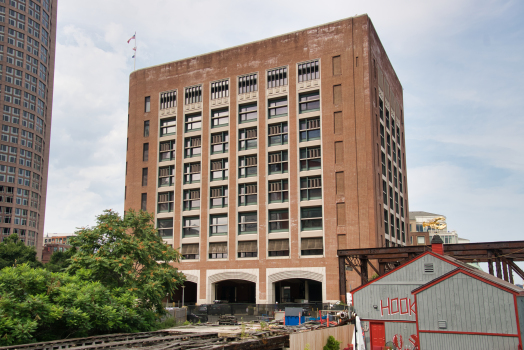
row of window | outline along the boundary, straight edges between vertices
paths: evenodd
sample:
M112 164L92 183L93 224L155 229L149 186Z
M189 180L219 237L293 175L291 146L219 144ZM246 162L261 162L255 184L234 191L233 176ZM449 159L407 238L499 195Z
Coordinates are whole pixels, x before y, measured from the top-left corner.
M300 248L302 256L313 255L323 255L323 241L321 237L317 238L302 238ZM268 257L289 256L290 248L288 239L270 239L268 242ZM257 257L258 253L257 240L253 241L239 241L237 248L237 257L242 258ZM226 259L228 256L228 246L227 242L210 242L208 250L208 259ZM199 259L199 243L194 244L182 244L181 251L182 259L189 260Z
M311 61L298 64L298 81L300 82L312 80L320 78L319 63L318 59ZM270 88L287 85L288 83L288 67L269 69L267 72L267 87ZM258 91L258 74L254 73L238 77L238 93L241 94ZM223 98L229 96L229 86L230 88L229 78L211 83L211 100ZM202 84L184 88L184 101L186 105L194 103L202 102ZM177 90L173 90L160 93L160 110L175 107L177 102ZM148 95L145 99L145 113L150 112L150 105L151 99Z
M305 207L301 208L300 224L301 231L322 230L322 206L317 207ZM278 210L268 210L268 233L289 232L289 209L280 209ZM258 213L255 211L251 212L243 212L238 214L238 234L257 234L259 225L258 222ZM229 231L228 226L228 218L226 214L209 215L209 236L215 236L228 235ZM182 218L182 238L199 237L201 229L200 226L200 216L186 216ZM159 233L164 239L173 237L173 218L157 219L157 226Z
M320 110L320 100L319 91L309 93L300 95L300 101L299 105L300 113L308 113ZM268 107L268 118L274 118L288 116L288 106L287 97L271 100L269 100ZM239 106L238 118L239 124L257 121L258 116L258 109L256 103L250 103ZM211 128L224 127L229 125L229 108L223 108L211 111ZM184 128L185 132L190 132L202 130L202 112L196 113L185 115L184 124ZM176 116L169 118L160 119L160 137L176 134ZM147 128L149 136L149 121L144 126L144 130ZM302 125L305 121L301 121L301 127L306 129L308 125Z
M300 180L300 201L318 200L322 198L322 184L320 176L312 176L310 177L302 177ZM289 187L287 178L268 182L268 200L269 204L289 202ZM238 205L242 206L257 205L258 195L258 187L257 183L238 184ZM228 185L210 187L210 208L224 208L228 206ZM201 206L201 196L200 189L192 189L184 190L183 195L183 211L199 210ZM159 192L158 197L158 206L157 210L159 213L166 212L172 212L174 208L174 196L173 192ZM147 210L147 203L142 202L143 210Z
M304 142L316 140L320 139L320 117L302 119L299 123L299 141ZM284 145L288 143L288 122L282 122L268 125L268 147L275 146ZM242 150L257 149L257 127L239 129L238 137L238 149ZM211 142L210 153L213 154L227 153L229 149L229 135L227 131L211 134ZM184 158L198 157L202 155L201 139L200 135L185 138L184 149ZM160 143L160 161L173 160L175 154L174 150L175 140ZM147 124L144 135L149 134L149 125Z

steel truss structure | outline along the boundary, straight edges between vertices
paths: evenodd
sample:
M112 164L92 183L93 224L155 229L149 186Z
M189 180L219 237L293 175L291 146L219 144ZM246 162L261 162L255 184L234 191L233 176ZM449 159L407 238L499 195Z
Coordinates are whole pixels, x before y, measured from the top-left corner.
M346 295L346 270L353 270L360 276L361 284L367 284L371 272L380 276L405 263L426 251L431 251L431 245L426 246L416 246L381 248L352 249L338 250L337 254L339 258L339 277L340 295L343 301ZM492 242L443 245L444 254L466 263L483 262L488 263L489 273L513 284L513 272L524 280L524 271L515 264L516 261L524 261L524 241L505 241L503 242Z

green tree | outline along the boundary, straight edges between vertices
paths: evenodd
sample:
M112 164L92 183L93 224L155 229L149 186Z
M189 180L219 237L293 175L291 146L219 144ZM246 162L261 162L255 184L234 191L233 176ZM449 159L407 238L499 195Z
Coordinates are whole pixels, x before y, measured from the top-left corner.
M41 268L32 269L27 263L19 266L3 268L0 272L0 346L4 346L34 342L121 332L149 331L156 320L154 312L139 307L137 294L121 288L108 288L99 282L93 281L90 270L78 270L76 275L70 275L64 272L54 273Z
M50 258L49 262L44 265L45 269L52 272L62 272L66 270L69 266L71 261L71 257L77 252L76 248L72 248L65 251L58 251L53 253Z
M178 251L165 244L154 227L153 216L146 212L128 211L123 218L117 213L107 209L103 214L97 217L97 223L95 227L82 228L75 237L71 238L71 243L77 250L67 271L73 273L83 268L92 270L91 278L110 288L121 288L134 293L138 296L141 307L148 309L153 309L161 315L165 312L161 301L167 294L171 294L185 280L185 276L170 264L179 262L180 258Z
M11 266L15 266L27 263L32 267L40 267L42 266L41 262L37 260L36 255L37 253L34 247L26 246L23 241L20 240L17 234L12 234L3 240L0 244L0 270L6 267Z
M327 343L323 348L323 350L339 350L341 342L336 340L333 336L329 336L327 342Z

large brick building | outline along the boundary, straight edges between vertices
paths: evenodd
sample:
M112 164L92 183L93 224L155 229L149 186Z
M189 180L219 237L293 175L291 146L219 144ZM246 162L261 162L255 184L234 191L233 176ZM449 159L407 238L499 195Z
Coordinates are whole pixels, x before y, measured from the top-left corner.
M3 112L0 145L0 240L16 232L24 244L36 247L38 258L42 253L50 137L51 126L57 16L57 0L11 0L0 2L0 67L1 91L0 108Z
M142 209L154 213L158 229L165 241L180 249L184 259L177 265L187 276L185 294L186 302L206 303L216 299L238 302L339 301L339 272L337 249L405 245L408 213L402 88L368 15L363 15L227 49L135 71L130 76L128 139L125 210Z

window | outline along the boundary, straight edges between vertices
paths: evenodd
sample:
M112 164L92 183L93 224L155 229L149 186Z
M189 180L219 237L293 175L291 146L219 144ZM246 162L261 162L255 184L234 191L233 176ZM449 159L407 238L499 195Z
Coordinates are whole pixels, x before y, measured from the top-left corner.
M289 256L289 240L287 239L280 239L278 240L269 240L268 243L268 256Z
M183 238L192 237L198 237L200 233L200 221L199 216L194 216L190 217L183 217L183 221L182 236Z
M257 156L255 155L251 155L249 156L240 156L239 159L239 178L251 177L252 176L257 176Z
M147 211L147 193L142 193L141 196L141 210L143 211Z
M257 119L258 112L257 111L257 106L256 102L251 104L239 105L239 123L244 123L256 121Z
M321 152L320 147L306 147L300 149L300 170L303 171L312 170L321 168Z
M146 97L145 98L145 112L147 112L145 113L150 112L150 96Z
M312 230L322 230L322 207L306 207L301 209L301 231Z
M320 117L315 117L317 118L301 119L299 123L300 135L300 142L316 140L320 139Z
M276 152L268 153L268 172L271 176L271 174L280 174L288 172L288 151L280 151Z
M157 211L158 213L169 212L173 212L174 207L173 205L174 197L174 193L172 192L162 192L158 194L158 206Z
M143 168L142 171L142 186L147 186L148 178L148 168Z
M226 109L214 110L212 111L211 124L211 128L215 128L219 127L228 126L229 120L229 111L226 107Z
M174 219L171 218L167 219L158 219L157 222L157 226L158 232L160 237L165 238L163 239L168 238L168 239L173 238L173 220Z
M191 259L199 259L199 244L182 244L181 251L182 259L190 260Z
M239 206L256 205L257 205L257 183L249 183L245 184L239 184Z
M210 207L213 208L223 208L228 206L228 187L226 186L219 186L217 187L211 187L210 190L211 195L210 198Z
M197 163L190 163L184 164L184 182L185 184L198 183L200 182L201 176L200 171L201 173L201 165L198 161Z
M185 104L187 105L199 102L202 102L202 87L203 86L199 85L198 86L194 86L185 88Z
M228 224L227 215L211 215L210 218L210 230L209 232L210 236L227 235L228 231Z
M322 188L321 177L320 176L316 177L303 177L300 179L301 195L301 200L304 201L313 200L322 198Z
M188 132L194 131L201 130L202 122L202 120L201 113L195 113L197 114L187 115L185 117L185 131Z
M240 258L257 257L257 241L239 241L238 244L238 257Z
M184 153L184 157L187 158L196 157L200 157L202 152L201 143L201 136L196 136L194 137L189 137L185 138Z
M161 119L160 122L160 134L161 138L163 136L172 135L176 134L176 118L167 118L165 119Z
M322 255L323 253L323 242L321 237L317 237L313 238L302 238L301 241L301 255Z
M176 106L177 96L177 92L178 91L175 90L171 91L160 93L160 108L161 110L169 108L172 108ZM197 244L197 248L198 250L198 246Z
M143 161L148 161L148 157L149 145L148 143L144 143L143 146Z
M215 181L224 180L228 179L228 161L227 157L222 159L216 160L212 160L211 163L211 177L210 181Z
M200 189L193 189L189 190L184 190L183 195L183 210L185 211L196 210L200 209Z
M395 219L394 214L390 214L390 233L392 238L396 237L395 236Z
M224 98L229 96L229 81L230 80L226 79L221 81L211 83L211 100L217 99Z
M215 243L210 243L209 246L209 259L223 259L227 258L228 253L227 248L227 242L217 242Z
M272 99L268 101L268 118L274 118L286 116L288 115L288 104L287 97L281 97L283 98Z
M252 149L256 149L257 147L257 127L253 128L239 129L239 151L244 150Z
M144 137L148 137L149 136L150 122L151 121L144 121L144 128L143 135Z
M242 94L256 91L258 90L257 81L257 74L255 73L256 74L251 74L239 77L238 80L238 90L239 94Z
M298 64L298 82L308 81L310 80L319 79L320 77L319 66L319 61L317 60L313 60L315 61L306 62Z
M383 120L384 112L383 112L384 110L383 105L383 101L380 97L379 99L379 111L380 119Z
M165 161L174 160L175 158L175 140L170 140L172 141L162 142L160 144L160 149L159 153L160 162Z
M211 154L215 154L226 153L228 152L228 132L219 132L221 133L217 133L211 134Z
M159 168L159 187L169 186L173 186L174 184L174 176L175 172L174 170L174 166L166 166L168 167L163 167Z
M239 234L256 234L257 232L257 212L246 212L242 213L239 213Z
M268 146L284 145L288 143L288 122L273 124L268 125Z
M382 174L385 178L387 176L386 169L386 157L384 152L381 152L381 158L382 170Z
M288 180L279 180L275 181L270 181L268 184L269 203L281 203L289 201L289 195Z
M279 68L268 70L267 73L267 80L268 88L272 88L280 86L287 85L288 84L287 75L287 67L281 67L283 68Z
M383 188L383 202L386 207L388 205L388 201L387 186L388 188L386 181L384 180L382 180Z
M280 232L285 232L289 231L289 213L288 208L284 210L269 210L269 233Z
M299 113L304 113L308 112L319 111L320 109L320 100L319 91L315 91L313 92L307 93L303 93L299 95Z

